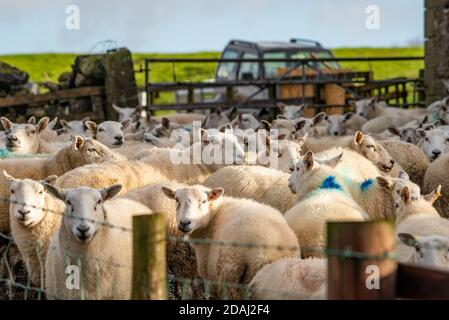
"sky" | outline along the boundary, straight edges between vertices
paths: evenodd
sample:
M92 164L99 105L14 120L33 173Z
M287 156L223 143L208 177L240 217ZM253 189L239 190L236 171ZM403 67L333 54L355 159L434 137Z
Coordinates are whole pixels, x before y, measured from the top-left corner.
M292 37L317 39L326 47L354 47L365 46L376 47L401 46L422 41L423 33L424 0L222 0L0 0L0 54L48 52L90 52L99 41L112 40L119 46L126 46L134 52L171 52L220 51L230 39L256 40L287 40ZM77 22L66 10L69 5L76 5L79 10L79 29L67 28L66 22ZM379 19L375 20L376 12L366 13L367 8L371 5L377 6ZM375 27L374 21L378 21L378 29L366 27L367 19Z

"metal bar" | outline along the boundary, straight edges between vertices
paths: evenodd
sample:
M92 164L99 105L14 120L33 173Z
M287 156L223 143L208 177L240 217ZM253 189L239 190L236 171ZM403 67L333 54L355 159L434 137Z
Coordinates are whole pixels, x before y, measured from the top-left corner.
M149 75L150 69L149 71L148 65L149 63L147 59L145 59L145 88L146 96L145 94L146 102L146 109L148 113L149 111L149 85L150 87L149 79Z

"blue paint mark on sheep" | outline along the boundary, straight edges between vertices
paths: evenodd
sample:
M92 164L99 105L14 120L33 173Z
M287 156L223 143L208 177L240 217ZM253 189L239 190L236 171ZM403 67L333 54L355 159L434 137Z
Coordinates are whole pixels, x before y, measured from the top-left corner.
M361 183L360 188L362 192L366 191L373 185L374 181L372 179L369 179L365 180L365 181Z
M336 177L334 176L328 176L322 183L320 187L322 189L327 189L342 190L342 188L340 184L336 181Z

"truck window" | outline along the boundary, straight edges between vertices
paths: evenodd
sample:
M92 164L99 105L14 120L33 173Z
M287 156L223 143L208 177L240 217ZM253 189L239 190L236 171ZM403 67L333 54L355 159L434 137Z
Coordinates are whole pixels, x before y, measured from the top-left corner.
M235 80L236 78L237 64L236 62L221 62L218 68L217 75L217 79L224 80ZM222 58L225 59L236 59L240 56L238 51L231 50L227 50L223 53Z
M275 78L278 74L278 69L287 67L286 62L265 62L264 64L265 78ZM287 58L286 53L287 52L270 52L264 54L264 59L285 59Z
M242 62L239 70L238 79L241 80L255 80L259 78L259 63L257 62ZM244 53L242 59L256 59L258 58L257 54L251 53Z

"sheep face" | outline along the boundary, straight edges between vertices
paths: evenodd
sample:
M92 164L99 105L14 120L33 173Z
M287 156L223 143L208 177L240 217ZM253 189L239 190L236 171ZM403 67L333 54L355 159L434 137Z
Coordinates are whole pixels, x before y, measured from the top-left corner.
M449 151L449 132L441 129L435 129L428 131L421 129L417 130L418 134L422 137L422 142L421 147L428 157L432 161L436 160L439 156Z
M359 116L363 117L367 119L371 119L375 116L374 115L375 108L378 102L377 97L372 97L374 98L360 100L351 102L351 104L355 109L355 113Z
M282 103L278 103L278 108L280 109L281 113L286 119L290 119L291 120L296 119L299 117L303 116L304 112L304 110L308 107L304 105L297 106L295 105L286 105Z
M415 236L409 233L399 233L398 237L400 241L409 246L414 248L414 251L412 259L415 264L418 265L429 268L449 269L449 237L435 235L425 236Z
M350 112L342 115L332 115L326 116L325 121L326 119L328 123L327 130L328 134L332 136L342 136L346 134L347 130L347 123L354 115L354 113Z
M86 121L89 121L89 117L87 117L80 120L71 120L73 121L60 120L61 126L69 132L67 133L73 134L71 135L76 135L84 137L91 137L92 133L90 132L85 124Z
M103 221L107 221L107 213L104 207L104 202L115 196L121 189L122 185L116 185L100 190L86 187L82 187L74 189L62 190L49 184L44 183L45 188L55 197L65 202L66 208L64 214L62 223L66 231L74 237L78 242L86 243L91 240L103 225Z
M107 121L103 122L98 125L91 121L87 121L86 125L91 132L93 133L93 137L100 142L108 147L114 148L122 146L124 142L124 132L127 127L131 124L131 119L127 119L121 122L111 121Z
M403 141L414 144L418 142L417 141L416 129L412 127L398 128L393 126L388 128L388 131L394 135L399 136L400 140Z
M269 137L266 137L266 155L269 157L272 151L277 157L277 163L274 168L282 171L286 173L292 173L295 169L296 163L300 160L301 146L306 142L307 135L301 139L295 141L285 140L278 140L274 144ZM271 167L274 165L270 162Z
M6 147L9 151L18 153L27 154L35 154L38 152L40 141L40 136L47 126L50 118L46 117L42 118L36 125L32 123L24 124L14 124L8 119L2 116L1 120L2 124L5 129L6 141Z
M111 150L99 142L95 140L91 139L84 139L80 136L76 136L72 138L71 153L74 159L76 159L80 162L77 164L85 164L100 163L106 161L114 160L115 159L114 155Z
M152 134L152 130L148 128L144 131L143 140L147 143L152 145L156 147L164 147L164 145L160 138L157 137Z
M227 115L219 109L216 109L216 110L207 116L204 121L202 125L202 128L206 129L215 128L219 128L224 126L231 122L230 121Z
M385 177L377 177L378 184L382 187L391 195L391 199L393 200L394 206L397 210L403 205L403 200L401 196L401 192L406 186L408 189L410 194L411 200L415 201L420 197L421 191L417 185L410 181L409 176L403 171L401 171L398 178L392 178L387 176Z
M166 118L162 118L162 122L158 124L157 123L151 131L150 131L152 135L156 137L157 138L170 137L170 136L173 131L173 130L178 129L181 127L177 124L173 124L170 120Z
M307 188L309 192L320 187L325 177L329 177L335 174L334 169L341 159L343 155L343 153L331 159L322 160L314 159L312 151L308 151L304 156L302 161L298 161L293 172L289 178L289 188L291 192L295 194L300 193L300 188Z
M231 123L233 126L242 130L253 129L258 129L260 125L258 120L257 119L253 114L249 113L245 113L243 114L239 114L239 116L235 119Z
M388 151L373 138L369 135L365 135L359 131L354 135L354 150L356 151L375 164L381 171L386 173L390 172L393 168L395 163L394 159L389 155Z
M40 182L28 179L15 179L4 172L4 176L9 183L10 189L10 211L11 219L14 218L24 227L28 227L30 228L35 226L46 216L45 205L45 194L46 192L42 183L47 183L52 184L56 182L57 178L56 176L51 176Z
M317 125L323 120L325 119L326 115L324 112L318 114L313 118L301 118L293 121L294 127L295 127L295 131L294 136L299 137L301 137L307 134L312 132Z
M118 116L118 121L121 122L129 118L130 118L134 121L138 121L140 119L143 107L141 106L137 106L136 108L120 107L114 104L112 106L115 111L117 112Z
M226 133L211 131L211 133L201 128L201 137L202 151L201 158L203 163L208 164L244 164L246 161L246 153L238 141L237 137L231 133L225 132Z
M275 119L272 124L271 129L275 129L277 130L279 135L282 135L286 137L286 139L290 139L294 136L296 132L296 128L294 123L292 121L284 119Z
M223 195L224 191L222 188L216 188L211 190L204 187L194 186L195 187L190 187L174 190L168 187L162 187L162 190L167 197L176 200L176 219L179 230L186 234L190 234L196 230L206 227L210 220L210 206L214 204L212 203Z

